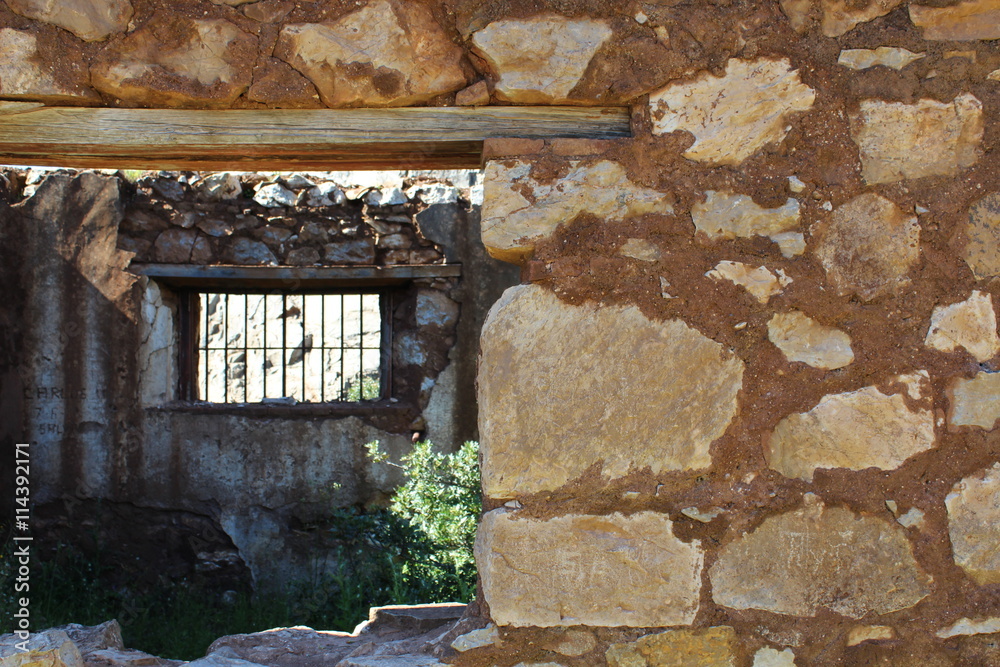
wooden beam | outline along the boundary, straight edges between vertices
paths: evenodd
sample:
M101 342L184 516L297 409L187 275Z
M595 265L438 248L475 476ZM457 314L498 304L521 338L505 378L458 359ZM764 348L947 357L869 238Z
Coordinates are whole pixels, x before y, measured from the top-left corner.
M222 291L256 289L263 290L304 291L333 288L347 288L392 285L419 278L457 277L461 275L461 264L369 266L284 267L262 266L152 264L132 264L128 269L133 273L146 276L175 287L195 287Z
M304 110L172 110L49 107L0 116L0 164L84 168L202 170L303 170L479 168L483 139L501 137L544 138L610 138L630 136L630 113L627 108L557 107L428 107L384 109Z

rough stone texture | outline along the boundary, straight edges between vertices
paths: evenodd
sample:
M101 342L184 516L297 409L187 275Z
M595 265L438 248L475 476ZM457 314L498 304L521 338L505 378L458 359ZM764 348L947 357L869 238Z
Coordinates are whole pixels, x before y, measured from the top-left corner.
M926 53L916 53L900 47L883 47L872 49L848 49L841 51L838 60L838 64L856 70L862 70L877 66L883 66L901 70L913 62L926 57Z
M231 23L221 19L188 19L174 14L161 14L104 51L91 69L93 86L101 92L136 106L153 106L211 108L229 107L251 84L251 68L257 48L255 38ZM170 40L164 40L162 35L170 35Z
M55 70L42 64L58 59L53 55L40 53L37 36L30 32L4 28L0 32L0 96L9 99L34 100L54 105L62 104L79 105L100 102L100 97L88 86L88 75L85 67L75 67L70 64Z
M800 311L775 314L768 323L768 339L779 348L789 361L805 363L816 368L831 370L842 368L853 362L854 358L849 335L838 329L820 324Z
M328 244L324 246L324 260L336 264L373 264L375 260L375 251L373 239L368 238L359 238L347 242Z
M817 468L844 468L860 470L870 467L886 470L896 469L910 457L935 445L933 412L930 408L910 409L901 394L886 395L874 387L865 387L856 391L824 396L817 406L807 412L789 415L776 426L768 442L769 466L786 476L809 480ZM929 383L922 377L925 393L929 393Z
M955 561L967 574L980 585L1000 583L1000 502L1000 463L965 478L956 483L945 499L948 515L948 529Z
M153 247L154 255L158 262L169 263L203 263L209 258L201 249L196 247L199 238L197 231L175 228L166 230L158 236Z
M129 0L49 0L5 0L6 4L15 12L29 18L53 24L69 31L84 41L101 41L114 33L125 31L133 13L133 8Z
M548 650L570 657L577 657L588 653L597 647L597 641L592 633L584 630L568 630L552 643L544 647Z
M499 632L495 624L489 624L487 627L474 630L459 636L452 641L451 647L461 653L468 651L493 645L497 643L500 639Z
M850 31L858 25L885 15L901 4L903 0L875 0L865 3L853 3L846 0L780 0L781 8L788 17L794 29L802 33L809 28L813 20L820 20L822 33L828 37L838 37Z
M124 645L121 632L121 628L117 620L111 620L95 626L85 626L73 623L53 629L64 631L84 656L98 650L109 649L124 649Z
M239 238L234 241L230 250L230 259L234 264L243 265L277 264L277 261L270 249L264 243L244 238Z
M919 237L920 229L916 216L906 215L894 202L874 193L865 193L856 197L834 210L827 220L816 223L811 230L813 237L819 239L814 251L840 295L854 293L866 301L893 292L909 282L908 273L920 258Z
M846 642L846 646L855 646L866 642L888 640L895 638L895 631L891 626L874 625L868 626L858 626L851 628L848 634Z
M685 543L674 536L671 522L663 513L641 512L627 516L617 513L605 516L570 515L546 520L518 517L518 513L500 509L484 514L475 546L484 595L494 621L499 625L550 627L576 625L650 627L692 623L698 610L703 554L699 542Z
M702 629L678 629L641 637L634 642L611 644L606 653L608 667L735 667L737 663L735 653L736 634L732 627L721 626Z
M43 632L32 632L26 642L27 651L21 651L18 646L22 639L13 634L0 636L0 663L5 667L84 667L83 659L79 650L63 630L51 629Z
M991 294L973 290L970 297L964 301L944 306L936 306L932 313L930 325L924 343L929 347L945 352L952 352L960 348L964 349L979 362L986 362L1000 352L1000 337L997 332L997 321Z
M655 245L647 240L641 239L629 238L622 246L619 250L620 255L641 261L648 262L655 262L662 258L662 254L659 248Z
M480 371L480 431L483 460L483 487L487 496L501 498L559 488L597 463L605 478L615 478L648 466L654 472L704 468L710 464L709 445L722 435L736 412L736 395L742 384L743 362L678 319L653 323L635 307L568 306L542 287L527 284L508 289L489 314L482 333ZM600 355L601 365L592 364L593 355ZM602 397L599 409L595 409L594 396Z
M794 652L790 649L779 650L767 647L758 650L754 655L753 667L795 667Z
M492 71L494 80L494 95L503 101L527 104L561 104L574 102L570 94L582 77L593 56L613 34L606 22L584 18L572 19L555 15L542 15L523 20L503 20L492 23L472 36L472 44L475 51L488 65Z
M1000 193L993 193L977 201L970 207L968 220L964 227L967 243L964 250L964 257L976 277L980 279L1000 275Z
M783 288L792 282L781 269L777 269L777 275L764 267L755 267L739 262L724 260L717 264L714 269L706 273L707 276L717 280L727 280L742 287L760 303L767 304L771 297L781 293Z
M791 115L811 108L815 100L815 92L800 81L798 72L792 69L789 60L758 59L750 62L733 58L728 61L724 76L717 77L706 72L685 83L674 83L651 95L649 101L654 134L664 134L680 130L690 131L696 141L683 155L689 159L723 165L737 165L767 145L781 142L787 134Z
M980 634L989 634L1000 633L1000 618L996 617L982 619L960 618L951 625L938 631L936 634L939 638L946 639L957 636L966 636Z
M623 167L616 162L604 161L589 165L572 160L568 174L553 183L540 183L531 177L531 163L526 161L501 162L492 161L487 164L484 176L485 190L482 213L482 241L491 255L498 259L518 263L531 256L536 242L552 234L560 224L569 223L578 215L586 212L607 220L618 220L650 212L671 213L673 209L667 194L639 186L629 180Z
M274 57L263 58L253 72L253 82L245 95L248 100L276 108L319 108L323 106L316 87L304 76L288 64Z
M754 203L751 197L727 192L706 191L706 201L695 203L692 207L691 212L696 230L704 233L711 239L733 239L738 237L747 238L755 236L765 236L771 238L798 225L800 216L800 205L796 199L789 198L783 206L775 208L765 208Z
M1000 39L1000 5L994 0L966 0L947 7L936 7L913 4L909 6L910 17L914 25L922 29L924 39L952 41L985 40Z
M970 93L958 95L950 104L924 98L911 104L870 99L861 101L859 114L851 118L851 134L860 151L863 178L867 184L887 183L931 176L956 176L959 171L976 163L979 158L979 146L983 137L984 123L981 102Z
M979 372L973 379L955 378L948 389L949 406L948 421L952 426L977 426L991 431L1000 417L1000 373L990 372Z
M755 609L796 616L814 616L823 609L856 619L870 613L885 614L911 607L928 595L931 578L920 570L914 558L911 546L898 526L872 516L858 515L842 507L827 507L808 493L802 508L770 517L754 530L723 547L716 562L709 570L714 599L718 604L735 609Z
M488 86L485 81L479 81L474 84L457 92L455 102L456 106L477 106L488 105L490 101L490 94Z
M312 81L324 103L331 107L362 106L406 106L425 102L438 95L455 91L465 86L466 80L461 64L462 50L453 43L423 4L396 0L376 0L361 9L333 22L286 24L281 31L274 54L291 65Z

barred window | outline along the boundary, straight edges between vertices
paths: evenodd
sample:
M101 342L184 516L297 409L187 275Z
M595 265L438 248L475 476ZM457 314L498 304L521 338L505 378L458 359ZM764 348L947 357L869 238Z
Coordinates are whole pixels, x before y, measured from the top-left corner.
M256 293L200 292L197 299L197 337L193 397L211 403L257 403L280 399L309 403L341 401L352 402L376 400L385 397L388 337L385 330L386 295L378 292L348 293Z

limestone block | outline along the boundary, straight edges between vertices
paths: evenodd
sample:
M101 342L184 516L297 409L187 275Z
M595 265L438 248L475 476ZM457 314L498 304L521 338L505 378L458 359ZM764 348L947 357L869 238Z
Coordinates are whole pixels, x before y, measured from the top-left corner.
M915 53L901 47L886 47L882 46L875 49L847 49L841 51L838 60L838 64L856 70L862 70L877 66L884 66L899 70L916 61L925 57L926 53Z
M485 191L482 212L482 241L492 256L505 261L519 263L531 255L537 242L551 235L560 224L568 223L581 213L586 212L607 220L617 220L652 212L673 213L668 194L636 185L628 178L623 167L616 162L600 161L593 165L570 160L568 173L552 183L541 183L531 176L531 162L517 160L510 162L491 161L487 163L484 178Z
M88 74L86 68L60 67L56 69L42 65L53 60L40 52L37 37L31 32L2 28L0 32L0 96L7 99L34 100L50 104L94 104L100 102L100 96L88 86Z
M647 467L655 474L671 470L699 469L710 466L709 445L723 434L737 411L737 394L742 385L743 361L678 319L660 322L647 319L636 306L569 305L538 285L521 285L508 289L491 310L484 326L481 342L480 381L480 425L484 491L490 497L505 498L559 488L597 464L604 478L616 478Z
M473 50L488 64L495 78L494 92L499 100L527 104L561 104L573 102L570 93L583 76L592 58L614 33L605 21L581 18L573 19L555 15L542 15L523 20L502 20L493 22L472 35Z
M759 303L766 304L772 296L780 294L783 288L792 282L791 278L787 277L781 269L777 269L777 274L773 273L765 267L755 267L739 262L724 260L717 264L714 269L706 273L707 276L717 280L727 280L746 289Z
M129 0L4 0L12 11L23 16L55 25L65 29L85 41L97 41L105 39L112 34L125 31L133 14L133 8Z
M608 667L735 667L737 663L734 651L737 635L732 627L720 626L703 629L678 629L641 637L634 642L611 644L606 653Z
M78 648L70 639L65 630L51 629L43 632L32 632L27 640L22 644L22 639L13 634L0 636L0 663L5 667L84 667L84 661ZM19 644L28 650L22 652Z
M885 15L901 4L903 0L874 0L864 3L856 3L849 0L780 0L781 7L795 30L802 32L808 29L810 21L817 14L821 14L821 27L823 34L829 37L838 37L848 32L860 24Z
M256 39L230 22L220 19L189 19L175 15L164 14L155 18L103 52L91 70L93 85L101 92L138 106L154 106L205 108L221 108L231 106L236 99L247 90L251 82L251 67L257 52Z
M903 531L894 524L872 516L856 514L845 508L824 506L813 494L806 494L803 507L766 519L759 527L722 547L716 562L709 570L714 599L718 604L735 609L756 609L794 616L815 616L822 608L857 620L870 613L885 614L911 607L928 595L931 578L920 570Z
M965 234L968 240L964 253L964 257L977 279L1000 275L1000 193L993 193L977 201L970 207L968 220L964 227Z
M754 654L754 658L753 667L795 667L794 652L790 649L779 650L767 647L763 647Z
M936 7L913 4L909 5L910 20L923 31L923 38L931 40L962 41L1000 39L1000 3L995 0L967 0L947 7Z
M855 626L849 631L846 643L847 646L854 646L871 641L877 641L890 640L895 638L895 631L891 626L877 625L869 625L867 626Z
M997 332L997 321L991 294L973 290L971 296L965 301L945 306L936 306L932 313L930 326L924 342L929 347L946 352L951 352L962 347L979 362L986 362L1000 352L1000 337Z
M665 134L680 130L690 131L696 140L683 156L696 161L736 166L765 146L783 141L789 129L789 118L792 114L810 109L815 101L815 91L801 82L797 71L792 69L788 59L777 60L763 59L748 61L733 58L728 61L725 74L719 78L705 71L689 82L674 83L651 95L649 101L654 134Z
M920 257L919 238L920 229L916 216L906 215L895 203L874 193L863 193L834 210L827 220L816 223L812 229L812 235L819 238L814 251L840 295L855 293L866 301L896 291L900 286L909 283L908 272Z
M973 579L980 585L1000 583L1000 463L960 480L946 497L945 502L947 508L949 524L949 534L956 563Z
M475 547L483 593L494 621L499 625L553 627L572 625L649 627L691 624L697 613L704 555L699 542L684 543L673 535L671 522L665 515L644 511L627 516L617 513L606 516L570 515L545 520L518 517L519 513L501 509L483 515Z
M928 408L910 410L901 394L886 395L872 385L855 391L824 396L816 406L807 412L791 414L776 425L768 443L769 466L786 476L809 480L817 468L843 468L858 470L873 467L884 470L896 469L911 456L934 447L935 441L933 412ZM925 386L929 385L925 377L921 377Z
M963 169L975 164L978 160L984 125L981 101L967 92L948 104L925 98L911 104L870 99L861 101L859 114L851 118L851 135L860 150L863 178L867 184L887 183L908 179L936 176L954 177Z
M468 632L459 636L451 643L451 647L460 653L479 648L482 648L494 645L500 641L500 634L495 624L490 624L486 627Z
M979 372L973 379L956 378L948 389L949 405L948 421L952 426L977 426L991 431L1000 417L1000 373L988 372Z
M980 619L960 618L951 625L938 631L935 635L942 639L948 639L957 636L969 636L979 634L989 634L1000 633L1000 618L995 617Z
M467 82L461 64L463 54L422 4L397 0L375 0L361 9L333 22L284 25L273 54L288 63L312 81L324 103L330 107L367 106L372 107L405 106L423 103L436 96L463 88Z
M722 239L747 238L755 236L765 236L771 238L798 225L800 216L800 206L798 200L790 197L783 206L776 208L765 208L754 203L751 197L727 192L706 191L706 201L693 204L691 211L696 230L704 233L711 239Z
M844 367L853 362L854 358L850 337L844 332L836 328L822 325L798 310L792 312L775 314L768 323L768 339L778 347L789 361L806 363L811 366L825 370L832 370Z

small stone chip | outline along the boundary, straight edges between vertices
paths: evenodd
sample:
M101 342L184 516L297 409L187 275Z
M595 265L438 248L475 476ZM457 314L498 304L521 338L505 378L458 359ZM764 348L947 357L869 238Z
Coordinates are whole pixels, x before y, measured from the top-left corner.
M992 301L992 295L974 290L966 301L934 308L929 329L924 341L926 346L945 352L952 352L960 348L965 350L981 363L989 360L1000 353L1000 336L997 332L997 321Z
M854 646L871 641L877 641L890 640L895 637L895 631L891 626L874 625L868 626L856 626L849 631L846 643L847 646Z

